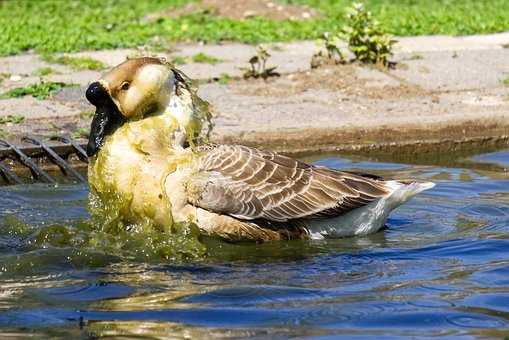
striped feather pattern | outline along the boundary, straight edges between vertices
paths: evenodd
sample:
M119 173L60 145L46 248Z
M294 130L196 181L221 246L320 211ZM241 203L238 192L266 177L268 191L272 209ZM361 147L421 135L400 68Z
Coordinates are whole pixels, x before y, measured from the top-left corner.
M383 182L375 179L307 164L275 153L237 145L209 145L201 148L198 171L188 182L188 199L191 204L214 212L221 213L245 220L262 219L277 222L284 222L297 219L330 218L362 206L376 199L387 195L390 191Z

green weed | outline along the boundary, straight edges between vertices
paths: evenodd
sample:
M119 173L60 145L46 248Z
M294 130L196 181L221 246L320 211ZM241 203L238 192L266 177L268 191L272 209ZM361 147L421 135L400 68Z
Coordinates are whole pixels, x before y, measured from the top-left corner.
M9 124L7 123L14 124L21 124L25 119L25 117L21 115L6 115L8 116L0 117L0 124Z
M68 66L75 70L102 70L106 68L106 65L100 61L89 57L74 57L65 55L63 56L56 56L47 54L42 56L42 59L47 62L56 64L60 64Z
M327 62L342 63L346 62L341 46L342 41L346 43L349 51L354 55L354 61L358 61L366 63L380 64L386 66L390 66L389 58L392 54L392 50L393 46L396 42L384 29L381 25L373 16L370 11L367 11L362 3L353 3L352 7L347 9L346 20L346 24L335 34L324 33L321 38L322 47L313 56L311 62L311 67L315 68Z
M171 58L170 62L174 65L183 65L187 63L187 59L181 56L175 56Z
M80 118L85 119L89 119L93 117L95 113L92 111L84 111L80 113Z
M326 63L331 62L335 64L343 63L345 62L345 58L341 49L341 41L337 35L332 35L328 32L323 33L319 42L319 48L317 52L312 56L311 63L311 68L316 68Z
M221 62L221 59L208 55L205 54L200 52L201 53L196 54L193 56L192 57L192 61L198 63L204 63L211 64L213 65L218 63Z
M41 76L45 76L54 73L54 70L50 67L44 67L37 69L34 73L34 75Z
M508 86L509 86L509 77L507 77L505 78L501 81L503 85Z
M25 87L20 87L12 89L3 94L2 97L7 98L15 98L30 95L40 100L48 98L52 93L56 92L69 85L59 82L42 82L37 84L33 84Z
M362 3L355 3L347 10L347 24L341 30L340 37L347 42L349 50L355 55L355 59L364 63L378 63L384 65L388 65L388 59L392 54L392 48L396 41L391 36L387 34L385 30L381 25L373 16L370 11L367 11Z
M222 73L219 77L217 81L220 84L225 85L229 83L232 79L232 78L229 74L225 73Z
M12 76L11 75L10 73L0 73L0 82L3 81L3 80L8 78Z
M74 139L81 139L79 138L86 139L88 138L90 133L90 129L86 128L79 128L71 134Z
M244 71L243 76L244 79L255 78L255 79L259 78L266 79L270 77L276 77L281 75L277 72L275 70L278 66L271 67L267 67L266 63L270 56L269 52L263 46L259 45L256 50L256 54L248 60L250 67L241 67L240 70Z
M60 131L61 131L61 127L60 127L56 124L53 122L49 122L48 124L50 129L54 131L56 133Z

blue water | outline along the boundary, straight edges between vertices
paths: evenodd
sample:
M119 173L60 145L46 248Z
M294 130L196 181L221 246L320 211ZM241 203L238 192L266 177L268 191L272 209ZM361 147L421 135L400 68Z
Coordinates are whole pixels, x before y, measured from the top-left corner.
M445 336L465 338L509 336L509 177L504 168L509 161L509 151L473 157L467 168L448 168L440 166L421 166L348 159L336 157L314 158L316 164L339 168L360 170L394 178L415 178L435 181L438 185L393 212L385 230L371 236L336 240L278 242L263 244L230 244L208 240L209 253L205 258L186 262L153 261L147 262L107 252L86 252L79 248L79 239L45 242L32 238L33 231L55 223L73 227L89 217L86 210L87 190L86 186L70 185L53 188L44 185L0 188L0 262L0 336L85 337L118 336L149 338L168 337L251 337L260 338L313 337L330 338L359 336L376 338ZM19 233L25 223L36 229Z

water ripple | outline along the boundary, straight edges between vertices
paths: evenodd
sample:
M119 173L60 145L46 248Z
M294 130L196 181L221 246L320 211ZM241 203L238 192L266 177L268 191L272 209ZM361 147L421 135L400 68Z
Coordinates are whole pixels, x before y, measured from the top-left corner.
M43 185L0 187L0 332L23 336L29 333L42 337L159 336L204 337L212 334L221 337L357 337L390 338L399 337L501 337L509 335L509 182L506 173L498 173L476 163L460 163L471 168L449 168L442 166L416 166L330 157L317 162L322 165L377 173L396 178L415 178L435 181L438 185L395 210L388 220L388 228L371 236L334 240L278 242L262 244L229 244L213 239L203 239L208 248L208 257L190 262L147 262L118 254L125 249L81 246L80 240L86 233L72 233L78 222L88 218L86 207L87 188L82 185L66 185L55 188ZM41 236L54 221L64 225L60 239L47 240ZM508 165L509 152L478 158Z

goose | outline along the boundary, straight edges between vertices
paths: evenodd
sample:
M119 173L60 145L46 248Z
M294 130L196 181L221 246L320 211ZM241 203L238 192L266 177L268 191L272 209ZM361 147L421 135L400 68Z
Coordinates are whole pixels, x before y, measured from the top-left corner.
M88 171L91 201L112 213L109 219L129 225L151 225L161 228L169 228L176 223L194 223L201 233L233 242L244 241L259 242L296 239L315 239L345 237L374 233L384 227L390 212L417 194L434 186L431 182L385 180L376 176L337 170L305 163L274 152L238 145L225 145L206 143L211 129L208 103L200 99L189 78L163 59L145 57L126 60L89 85L85 96L96 109L91 125L87 151L90 160Z

